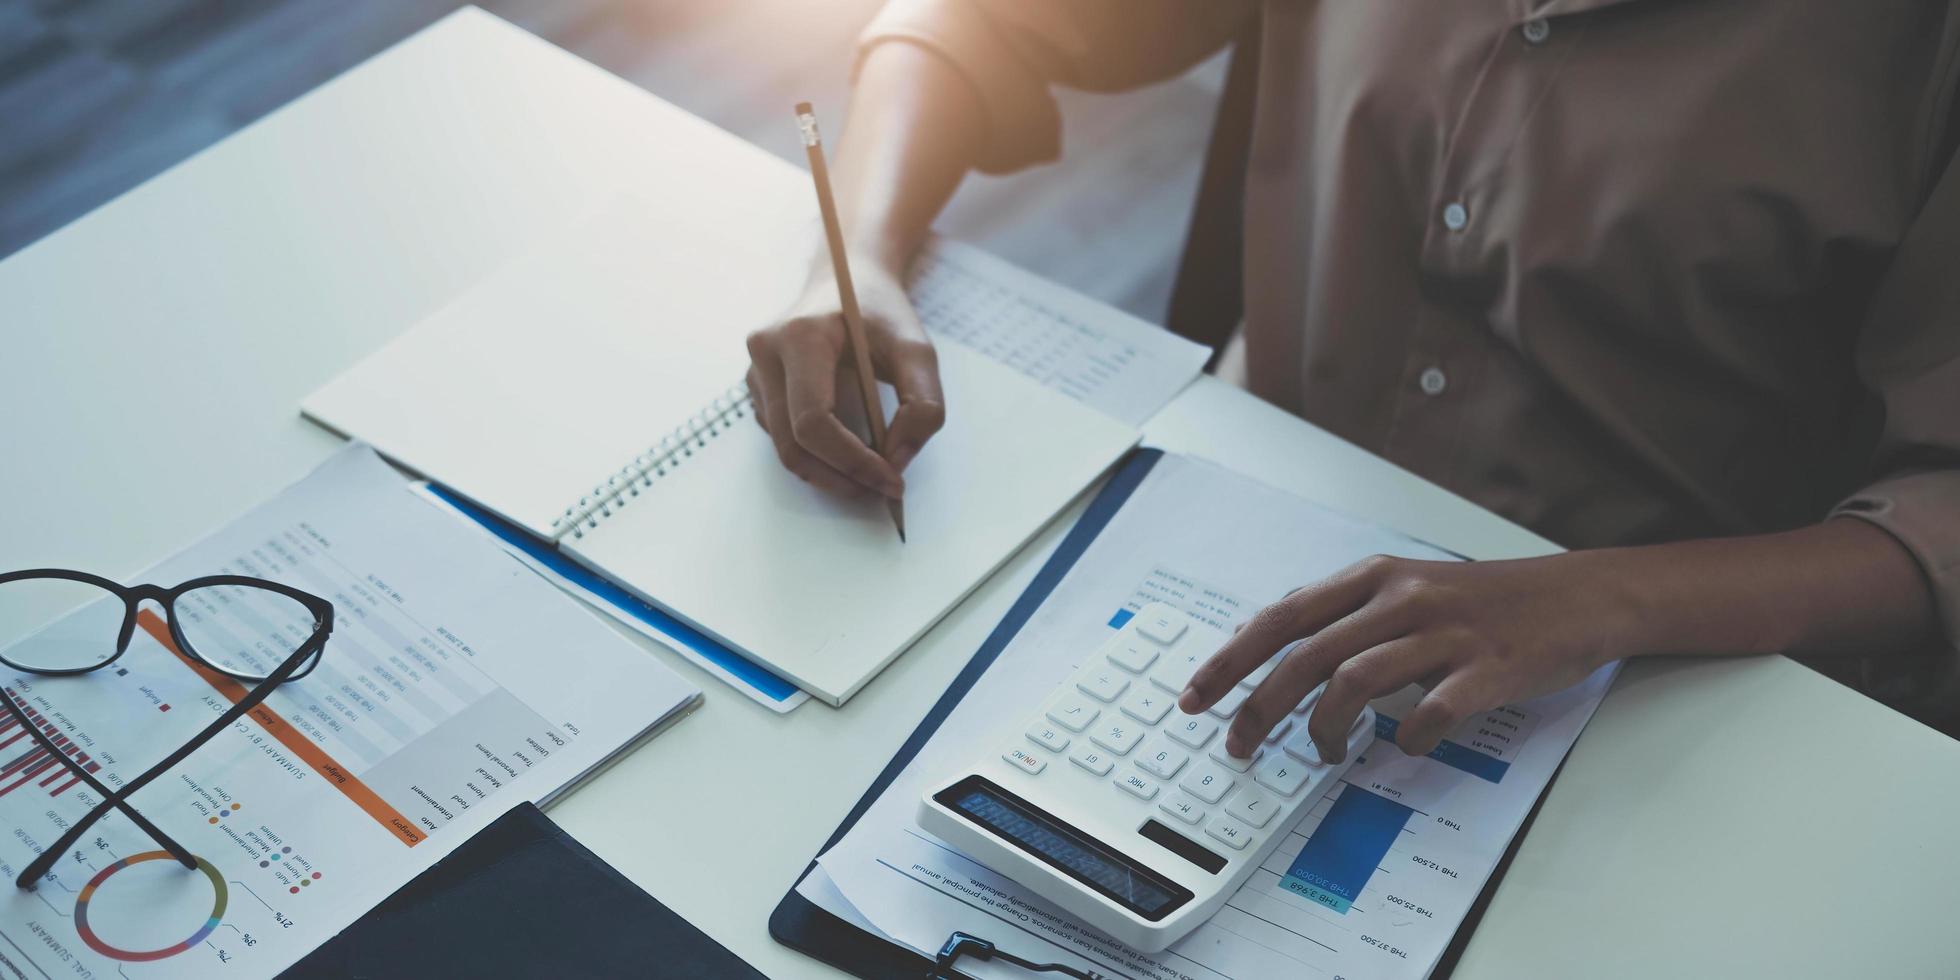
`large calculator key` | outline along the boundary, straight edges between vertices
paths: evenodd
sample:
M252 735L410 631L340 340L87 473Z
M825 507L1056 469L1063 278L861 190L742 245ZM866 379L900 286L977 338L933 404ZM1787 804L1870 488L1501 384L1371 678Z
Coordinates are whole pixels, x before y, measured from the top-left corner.
M1116 782L1117 786L1127 792L1143 800L1149 800L1158 795L1160 785L1155 781L1139 774L1133 772L1122 775Z
M1128 688L1129 683L1116 668L1106 666L1092 671L1077 681L1076 686L1078 690L1105 703L1114 701Z
M1085 744L1070 752L1068 756L1073 764L1099 777L1107 775L1113 767L1113 760L1106 752Z
M1103 723L1091 731L1090 739L1118 756L1126 755L1137 743L1143 731L1142 727L1126 721L1117 721Z
M1002 759L1012 766L1030 775L1038 774L1044 770L1047 763L1033 754L1031 750L1023 748L1015 748L1003 753Z
M1148 725L1154 726L1163 719L1172 707L1172 697L1150 685L1140 685L1123 700L1120 707L1123 713Z
M1207 811L1193 800L1182 793L1173 793L1160 803L1159 808L1169 815L1189 825L1197 825L1206 817Z
M1132 674L1138 674L1149 668L1159 655L1160 648L1133 633L1118 633L1106 646L1104 651L1107 659Z
M1284 649L1278 654L1261 664L1239 681L1237 685L1252 689L1269 677L1283 660L1290 647Z
M1150 672L1149 677L1152 683L1176 696L1183 691L1196 671L1208 658L1208 654L1192 649L1190 643L1166 653Z
M1218 702L1208 709L1208 713L1223 719L1228 719L1234 716L1239 709L1249 697L1250 692L1242 688L1235 687L1220 698Z
M1289 733L1293 724L1290 718L1282 718L1267 735L1264 740L1265 745L1275 745Z
M1232 772L1208 760L1201 760L1187 771L1178 784L1181 788L1206 804L1216 804L1234 784Z
M1307 780L1312 768L1284 753L1276 753L1256 766L1253 774L1256 782L1284 796L1293 796Z
M1099 710L1091 701L1071 693L1062 695L1046 712L1047 718L1072 732L1082 732L1099 716Z
M1203 715L1180 715L1165 726L1164 731L1169 737L1194 750L1201 749L1220 729L1220 723Z
M1317 745L1312 739L1306 725L1301 725L1292 735L1283 740L1281 747L1283 752L1300 760L1308 766L1316 768L1324 766L1325 762L1321 759Z
M1272 797L1251 785L1240 789L1224 807L1224 812L1255 828L1264 827L1280 806Z
M1138 756L1136 760L1137 765L1153 775L1163 779L1171 779L1182 768L1189 759L1189 754L1173 746L1160 742L1153 742L1154 749L1147 750Z
M1324 691L1326 685L1322 684L1311 691L1292 709L1291 714L1298 716L1304 716L1309 713Z
M1221 814L1212 818L1204 827L1205 833L1215 839L1236 850L1243 850L1252 837L1251 830L1230 817Z
M1251 756L1246 758L1233 757L1226 750L1222 741L1208 753L1209 758L1221 765L1236 772L1243 773L1249 770L1255 762L1259 760L1263 753L1263 748L1255 748Z
M1153 603L1144 606L1136 616L1138 632L1159 644L1168 645L1176 641L1188 629L1189 617L1170 606L1159 603Z
M1036 723L1027 730L1026 735L1030 740L1051 751L1061 751L1067 747L1070 741L1069 737L1056 727L1041 723Z

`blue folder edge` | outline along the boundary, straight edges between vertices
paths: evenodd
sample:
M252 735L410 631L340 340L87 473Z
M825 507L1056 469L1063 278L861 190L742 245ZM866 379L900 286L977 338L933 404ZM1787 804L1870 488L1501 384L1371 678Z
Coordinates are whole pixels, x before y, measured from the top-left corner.
M1139 486L1164 453L1160 450L1138 449L1128 455L1026 589L819 851L828 851L859 820L921 748L1016 635ZM794 884L770 915L769 932L778 942L861 977L915 980L934 964L929 959L862 930L808 901L795 891ZM817 865L814 856L796 884Z
M569 558L548 543L476 505L449 488L432 481L427 484L428 492L473 522L562 577L599 598L621 614L636 618L772 701L781 703L797 695L801 689L724 645L635 596Z

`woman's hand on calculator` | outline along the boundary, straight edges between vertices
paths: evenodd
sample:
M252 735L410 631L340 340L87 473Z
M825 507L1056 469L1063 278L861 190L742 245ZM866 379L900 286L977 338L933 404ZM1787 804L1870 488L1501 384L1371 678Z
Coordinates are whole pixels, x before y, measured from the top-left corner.
M1419 682L1428 692L1399 725L1396 742L1409 755L1427 754L1450 731L1473 714L1567 687L1619 656L1639 617L1602 564L1572 554L1511 561L1473 562L1422 561L1375 556L1265 607L1197 671L1177 704L1187 714L1206 710L1253 670L1284 650L1285 657L1242 706L1228 731L1227 751L1244 757L1317 686L1327 684L1311 714L1308 729L1323 758L1336 764L1345 758L1345 734L1368 701Z

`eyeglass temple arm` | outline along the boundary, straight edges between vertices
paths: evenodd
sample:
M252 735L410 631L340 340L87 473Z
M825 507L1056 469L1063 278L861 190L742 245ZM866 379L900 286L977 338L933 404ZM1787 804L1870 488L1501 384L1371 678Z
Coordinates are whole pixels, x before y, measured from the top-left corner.
M160 844L174 858L189 868L195 868L195 860L189 851L155 826L64 751L28 717L14 699L16 695L11 689L0 688L0 699L19 725L26 729L38 745L84 782L108 804L119 810L141 829ZM22 887L31 887L31 882L37 881L46 870L34 871L34 863L16 882ZM74 841L68 840L43 853L63 854Z
M126 798L178 763L259 704L277 687L291 676L306 660L323 648L331 627L314 636L248 693L196 736L158 763L126 784L119 792L106 799L73 825L57 842L42 853L16 881L20 888L31 888L81 836L91 826L113 808L120 808L129 814L135 811L123 807ZM183 862L189 867L196 867L194 858Z

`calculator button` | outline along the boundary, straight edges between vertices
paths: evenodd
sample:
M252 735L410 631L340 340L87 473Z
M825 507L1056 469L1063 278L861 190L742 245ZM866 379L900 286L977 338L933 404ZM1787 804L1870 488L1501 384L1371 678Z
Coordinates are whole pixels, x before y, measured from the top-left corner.
M1076 688L1102 702L1112 702L1128 688L1129 683L1115 668L1105 667L1093 671L1077 681Z
M1289 733L1292 727L1292 722L1290 718L1282 718L1267 735L1264 740L1265 745L1275 745Z
M1317 702L1324 690L1325 685L1323 684L1310 691L1290 713L1296 716L1306 716Z
M1176 641L1188 628L1190 618L1168 605L1153 603L1143 607L1136 616L1138 632L1161 644L1167 645Z
M1285 753L1302 761L1308 766L1318 768L1325 764L1321 758L1317 746L1311 738L1307 727L1303 725L1280 744Z
M1066 748L1071 740L1058 728L1044 724L1038 723L1026 731L1027 737L1032 741L1051 751L1060 751Z
M1233 773L1209 760L1202 760L1189 769L1177 785L1206 804L1216 804L1233 785Z
M1100 725L1091 732L1091 740L1109 750L1118 756L1126 755L1136 744L1141 737L1142 727L1127 722L1119 721Z
M1046 766L1046 762L1033 754L1030 750L1022 748L1014 748L1003 754L1002 758L1012 766L1030 775L1040 774Z
M1104 651L1108 660L1132 674L1142 673L1159 657L1159 648L1133 634L1120 633L1106 646Z
M1232 718L1249 697L1249 692L1241 688L1234 688L1221 697L1218 702L1208 709L1208 713L1220 718Z
M1256 782L1284 796L1293 796L1306 781L1313 767L1306 765L1284 753L1276 753L1257 766L1254 771L1254 778Z
M1239 790L1224 807L1224 812L1254 828L1264 827L1274 813L1280 809L1279 803L1267 794L1250 785Z
M1251 839L1252 833L1250 829L1229 817L1222 814L1212 818L1204 827L1206 834L1236 850L1242 850Z
M1127 773L1117 780L1116 785L1125 791L1143 800L1149 800L1158 795L1160 785L1155 781L1136 773Z
M1170 710L1172 703L1171 697L1149 685L1142 685L1128 695L1120 705L1123 713L1141 721L1147 725L1155 725L1162 720Z
M1271 675L1284 658L1288 648L1283 648L1281 652L1258 666L1238 682L1239 686L1250 688L1255 687Z
M1169 737L1193 749L1202 749L1209 740L1218 732L1221 726L1218 722L1202 715L1185 715L1180 713L1179 717L1166 726L1164 730Z
M1080 746L1068 754L1069 760L1079 767L1092 773L1097 776L1107 775L1113 767L1113 761L1107 753L1085 744Z
M1196 825L1206 817L1207 811L1194 800L1181 793L1173 793L1160 803L1159 808L1171 816L1187 824Z
M1251 756L1246 758L1233 757L1225 750L1223 741L1208 753L1209 758L1221 765L1234 771L1243 773L1249 770L1260 758L1263 754L1263 748L1255 748Z
M1136 760L1137 765L1153 775L1163 779L1171 779L1180 770L1189 759L1188 753L1169 745L1157 743L1154 750L1148 750L1139 755Z
M1087 700L1074 694L1066 694L1046 711L1047 718L1070 731L1079 733L1087 728L1099 715L1099 709Z
M1207 658L1209 654L1197 652L1188 644L1164 655L1150 672L1149 677L1152 683L1174 695L1180 694L1189 683L1191 677Z

